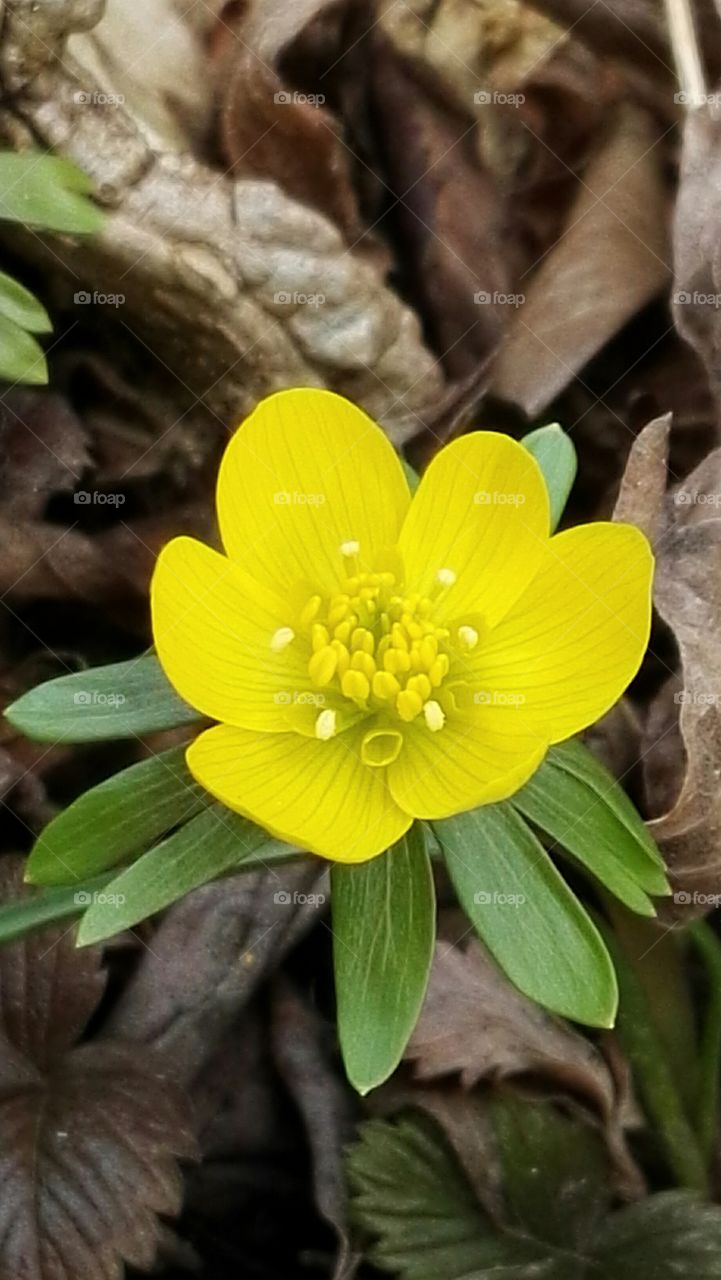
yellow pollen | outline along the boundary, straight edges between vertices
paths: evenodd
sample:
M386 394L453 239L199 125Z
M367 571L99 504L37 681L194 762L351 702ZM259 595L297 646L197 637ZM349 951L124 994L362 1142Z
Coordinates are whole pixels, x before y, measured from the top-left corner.
M447 588L453 586L458 578L456 574L451 568L441 568L437 571L436 578L442 587Z
M433 732L437 732L443 728L445 721L445 715L441 707L437 701L433 700L428 700L423 707L423 712L427 727Z
M377 671L373 678L372 689L375 696L382 700L393 701L400 691L401 687L399 682L394 675L389 672L385 671Z
M315 652L308 663L308 672L314 684L321 687L329 684L335 674L338 664L338 652L328 644L324 647Z
M278 653L283 651L295 638L295 633L292 628L285 626L277 629L271 638L270 647L273 652Z
M422 700L419 694L413 690L405 689L398 694L396 701L396 709L399 716L404 722L410 722L416 718L421 712L423 705Z
M317 652L327 646L329 642L329 634L327 628L321 624L317 623L312 625L311 637L313 652Z
M304 627L310 626L317 616L322 603L322 599L320 595L314 595L307 603L301 613L300 618L301 625Z
M341 554L345 557L353 557L358 555L360 551L360 542L356 540L349 540L342 543L340 547Z
M336 733L336 711L331 709L327 709L319 713L315 723L315 737L321 740L325 741L331 738Z
M354 670L348 670L342 678L341 683L341 689L344 696L355 701L365 702L369 696L370 692L370 683L368 678L362 671Z
M460 646L466 651L470 652L477 646L479 639L479 633L474 627L467 625L463 625L458 628L458 638Z

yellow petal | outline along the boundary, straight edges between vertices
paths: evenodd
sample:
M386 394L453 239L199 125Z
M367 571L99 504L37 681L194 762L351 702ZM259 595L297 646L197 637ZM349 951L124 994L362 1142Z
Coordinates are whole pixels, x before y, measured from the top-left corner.
M334 861L361 862L376 856L396 842L411 825L411 817L400 809L388 791L385 769L368 767L359 761L363 729L351 730L325 742L291 735L263 734L221 724L201 734L188 748L187 761L191 773L208 791L228 807L256 821L274 835Z
M399 806L419 818L431 819L445 817L481 805L506 799L525 783L540 763L548 746L547 742L525 728L516 713L505 708L481 707L472 718L449 716L442 728L433 733L422 719L403 729L404 743L399 757L388 769L390 789Z
M192 538L182 537L169 542L158 558L151 585L151 604L153 633L159 660L169 680L182 697L206 716L235 724L272 730L288 729L288 707L311 685L307 674L308 644L298 639L288 641L283 628L289 622L287 606L274 593L259 585L233 562Z
M340 396L324 390L300 389L277 393L262 401L229 442L220 468L217 495L220 530L227 554L255 577L280 590L304 578L326 592L335 590L345 569L341 546L358 542L360 567L371 568L374 552L395 543L411 497L398 457L386 436L365 413Z
M499 620L517 600L542 562L550 527L548 493L538 464L526 449L505 435L481 431L457 439L435 457L423 477L402 530L399 543L406 567L406 583L414 590L426 595L442 589L435 616L462 620L466 613L480 613L490 625ZM456 577L452 585L443 588L446 570Z
M645 536L632 525L597 523L565 531L550 540L543 566L515 607L465 661L474 671L478 686L497 700L511 700L519 707L523 723L557 743L595 722L616 702L640 667L650 633L653 556Z

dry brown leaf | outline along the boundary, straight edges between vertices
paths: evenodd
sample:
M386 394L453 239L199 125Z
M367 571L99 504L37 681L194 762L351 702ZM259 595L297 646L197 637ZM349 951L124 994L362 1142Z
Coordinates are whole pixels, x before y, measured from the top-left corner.
M678 915L703 913L715 906L721 885L721 651L718 644L721 617L721 450L715 450L666 496L669 418L650 423L632 448L615 518L633 518L653 539L656 557L654 600L658 612L673 634L679 650L682 682L672 676L650 713L645 753L650 753L653 739L660 745L651 757L650 774L654 796L678 795L671 809L648 824L668 863L674 891L672 911Z
M521 407L532 418L541 412L588 362L644 305L661 292L670 276L666 205L660 153L655 146L660 133L648 113L628 106L617 113L606 136L585 171L565 229L558 242L543 259L527 285L519 284L526 296L501 351L491 386L494 394Z
M72 98L79 91L95 92L98 86L73 63L63 44L71 29L90 26L98 8L69 2L54 7L50 26L46 7L13 0L5 6L0 75L15 90L0 119L0 134L6 139L34 139L73 159L90 174L110 214L105 232L90 243L11 232L25 255L64 278L68 303L78 287L106 294L121 287L125 300L116 317L122 332L132 331L159 366L158 375L177 382L191 405L200 400L216 430L238 421L268 392L289 385L331 386L363 405L396 442L408 438L431 418L445 388L440 369L422 342L418 320L385 283L375 263L348 253L341 232L324 216L288 198L273 181L244 179L235 182L181 154L151 150L123 105L100 106L92 111Z
M494 1081L517 1075L538 1075L555 1088L582 1098L600 1116L609 1146L630 1187L638 1184L638 1175L625 1143L619 1111L625 1100L618 1095L617 1084L604 1059L591 1042L517 992L505 978L480 944L474 941L463 949L442 940L437 946L426 999L407 1051L418 1079L425 1082L458 1073L463 1086L469 1090L482 1079Z
M194 1157L195 1147L184 1095L165 1075L151 1052L141 1054L124 1044L89 1042L75 1047L106 986L98 950L76 951L72 934L57 927L0 948L0 1176L3 1192L0 1202L0 1276L9 1280L120 1280L123 1260L146 1269L153 1264L160 1234L157 1214L174 1215L180 1207L182 1184L175 1157ZM22 896L22 860L6 856L0 863L3 902Z
M721 216L721 122L708 105L689 112L685 124L679 190L674 222L675 279L674 284L674 317L679 330L701 358L716 402L717 410L721 409L721 238L718 233Z

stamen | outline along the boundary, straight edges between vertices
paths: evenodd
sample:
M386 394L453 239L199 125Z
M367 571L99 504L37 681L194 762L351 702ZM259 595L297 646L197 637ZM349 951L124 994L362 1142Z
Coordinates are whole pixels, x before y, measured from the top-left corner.
M458 637L459 643L464 650L468 652L472 651L477 646L479 639L479 633L474 627L467 625L463 625L458 628Z
M331 709L327 709L319 713L315 723L315 737L323 741L327 741L336 733L336 711Z
M451 568L441 568L437 571L436 578L442 587L448 588L454 585L457 579L456 573Z
M345 557L350 557L357 556L360 551L360 542L356 540L349 540L342 543L340 547L341 554Z
M295 633L292 628L285 626L277 629L271 638L270 645L271 650L276 653L282 652L295 638Z
M445 715L441 707L436 700L431 700L426 702L423 708L423 713L427 726L432 732L436 732L442 729L445 723Z

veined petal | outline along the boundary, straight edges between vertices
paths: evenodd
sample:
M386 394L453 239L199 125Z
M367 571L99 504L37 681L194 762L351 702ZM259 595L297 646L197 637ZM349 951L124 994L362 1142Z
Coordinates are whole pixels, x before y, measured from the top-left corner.
M489 431L464 435L439 452L425 472L401 531L399 545L405 562L407 586L426 595L432 594L439 571L448 570L455 576L455 584L446 588L435 613L449 619L470 612L483 614L487 623L493 625L511 608L540 567L550 530L549 502L546 486L537 462L525 448L507 436Z
M168 543L158 558L151 585L151 604L153 633L159 660L172 685L192 706L213 719L271 731L288 730L288 706L298 693L311 687L307 671L307 644L297 639L276 650L272 646L273 637L288 621L288 608L278 596L256 582L232 561L192 538L180 537Z
M483 692L519 703L524 724L558 743L593 723L616 702L638 670L648 643L651 619L652 553L646 538L635 526L600 522L565 531L550 540L542 568L512 610L465 662Z
M360 862L368 860L393 845L411 825L412 818L398 807L388 789L385 770L362 765L359 754L363 731L354 729L324 742L292 735L266 734L220 725L204 732L188 747L187 762L191 773L208 791L228 807L256 821L274 835L336 862Z
M263 401L230 440L220 468L217 493L218 516L225 552L255 577L282 591L300 579L312 581L322 591L336 590L344 567L340 546L358 542L360 567L371 568L374 550L394 545L411 498L400 462L386 435L365 413L340 396L325 390L301 389L276 393Z
M432 734L419 721L404 729L404 745L398 758L388 769L390 789L398 805L418 818L431 819L444 817L488 803L494 803L509 797L526 782L541 762L548 746L548 741L529 729L514 708L485 706L476 710L472 717L454 716L448 718L442 729Z

